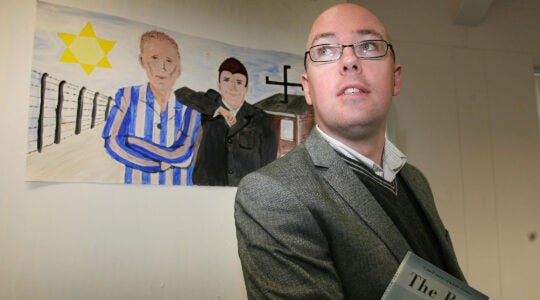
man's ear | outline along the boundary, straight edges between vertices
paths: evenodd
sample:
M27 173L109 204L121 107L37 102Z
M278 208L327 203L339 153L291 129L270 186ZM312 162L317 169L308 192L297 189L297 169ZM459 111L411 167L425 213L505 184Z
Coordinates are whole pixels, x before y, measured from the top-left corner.
M393 96L397 96L400 93L402 81L402 65L400 64L396 64L394 67L394 79Z
M142 68L143 67L144 69L144 66L142 56L143 55L139 54L139 62Z
M301 82L303 89L305 98L308 105L312 105L312 100L310 95L309 82L308 76L307 73L305 73L301 75Z

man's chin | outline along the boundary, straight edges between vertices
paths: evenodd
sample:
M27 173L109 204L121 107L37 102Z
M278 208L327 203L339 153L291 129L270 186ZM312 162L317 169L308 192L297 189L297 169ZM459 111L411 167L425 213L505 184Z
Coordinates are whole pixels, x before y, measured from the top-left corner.
M228 105L234 108L240 107L243 104L244 100L242 99L237 99L223 98L223 101Z

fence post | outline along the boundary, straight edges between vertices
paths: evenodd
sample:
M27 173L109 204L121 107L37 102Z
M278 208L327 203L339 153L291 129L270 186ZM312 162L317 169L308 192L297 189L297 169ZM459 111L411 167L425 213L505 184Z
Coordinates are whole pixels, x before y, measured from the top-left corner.
M109 96L107 102L106 108L104 121L107 121L110 108L110 104L113 100L113 98Z
M43 125L44 115L45 98L46 88L46 80L49 74L45 73L44 73L41 78L40 102L39 111L38 121L37 132L37 148L38 152L42 152L43 142L43 131L44 123Z
M84 97L84 93L86 89L85 87L82 87L79 93L78 98L77 110L76 119L75 134L77 135L81 133L82 121L83 109Z
M61 140L61 130L62 114L64 98L63 87L66 82L67 81L63 80L59 83L58 90L58 95L56 111L56 121L54 144L59 144Z
M95 124L95 120L97 112L97 99L99 95L99 92L97 92L94 94L92 110L91 124L90 128L94 128Z

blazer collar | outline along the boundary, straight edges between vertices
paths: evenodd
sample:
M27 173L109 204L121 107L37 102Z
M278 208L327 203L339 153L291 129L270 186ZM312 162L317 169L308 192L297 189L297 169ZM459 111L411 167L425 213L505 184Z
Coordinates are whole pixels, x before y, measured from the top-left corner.
M398 264L401 262L410 247L400 232L373 196L350 168L321 135L316 130L312 130L305 143L305 147L312 159L315 166L319 168L323 177L326 181L344 200L387 246L393 254Z

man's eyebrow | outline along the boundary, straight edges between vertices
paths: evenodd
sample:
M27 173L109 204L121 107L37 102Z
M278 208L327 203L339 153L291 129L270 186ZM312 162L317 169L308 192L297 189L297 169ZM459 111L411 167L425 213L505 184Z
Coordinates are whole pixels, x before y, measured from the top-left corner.
M380 39L384 39L382 34L375 30L371 29L366 29L362 30L358 30L356 33L360 35L373 35Z
M335 33L327 32L325 33L317 34L313 39L311 45L313 46L319 39L328 38L332 38L336 37L336 35Z
M377 31L373 29L360 29L362 30L357 30L355 33L361 36L365 36L369 35L376 36L377 39L384 39L383 35ZM311 44L313 46L319 39L330 38L334 38L338 36L335 33L331 32L324 32L326 33L322 33L315 36Z

